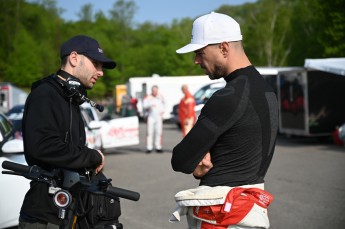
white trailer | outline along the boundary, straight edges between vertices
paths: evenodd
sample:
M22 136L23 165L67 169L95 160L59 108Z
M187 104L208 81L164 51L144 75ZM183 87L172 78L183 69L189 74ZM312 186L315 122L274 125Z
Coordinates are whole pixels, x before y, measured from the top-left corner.
M10 83L4 82L0 84L0 112L6 113L7 112L13 107L17 105L24 104L28 95L29 94L19 88Z

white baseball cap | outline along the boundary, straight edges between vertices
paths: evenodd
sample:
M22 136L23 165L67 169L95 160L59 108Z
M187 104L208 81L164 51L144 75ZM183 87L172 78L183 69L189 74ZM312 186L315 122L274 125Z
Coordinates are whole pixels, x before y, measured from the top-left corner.
M210 44L215 44L223 42L239 41L243 39L242 38L240 27L238 23L231 17L227 15L213 12L211 13L200 17L195 20L193 24L192 33L191 43L175 51L178 53L186 53L194 51L202 48Z

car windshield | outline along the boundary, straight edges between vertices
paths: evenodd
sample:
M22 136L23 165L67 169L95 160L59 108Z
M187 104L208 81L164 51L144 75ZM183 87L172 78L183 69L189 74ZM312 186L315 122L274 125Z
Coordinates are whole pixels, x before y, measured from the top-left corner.
M210 98L214 92L225 86L221 84L211 84L206 86L205 86L201 88L197 91L195 92L194 97L196 101L197 105L198 104L206 102L204 101Z
M204 97L206 98L210 98L213 94L215 92L219 90L221 88L211 88L207 90L206 91Z
M12 117L17 119L21 119L24 111L24 105L19 105L15 106L11 109L10 109L6 115L8 116L6 117Z
M200 100L203 99L203 96L205 92L207 89L206 87L204 87L200 88L196 93L195 91L194 97L196 100Z
M93 114L91 109L87 108L85 108L81 109L85 112L85 116L86 114L90 120L91 122L91 120L95 120L95 118Z
M87 125L92 121L91 117L90 117L88 112L84 109L81 109L81 115L85 126L89 126Z
M18 137L20 137L21 139L22 123L23 116L24 110L24 105L19 105L15 106L11 109L9 111L6 115L7 117L11 122L15 131L15 135L17 135L16 139Z
M0 142L3 141L4 138L11 134L12 130L12 126L10 122L6 119L4 115L0 114L0 132L1 130L0 138Z

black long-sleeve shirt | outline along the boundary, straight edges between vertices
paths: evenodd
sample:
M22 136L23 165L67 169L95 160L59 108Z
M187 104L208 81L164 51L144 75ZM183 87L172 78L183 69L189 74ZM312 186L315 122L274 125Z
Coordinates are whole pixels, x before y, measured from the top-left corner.
M274 151L276 138L278 127L278 105L275 93L259 73L252 65L245 68L236 70L224 78L227 82L226 86L213 94L203 108L196 124L183 140L174 147L171 161L173 169L187 174L192 173L208 151L211 153L211 160L213 164L213 168L205 175L201 178L200 185L216 186L220 185L231 186L235 186L260 183L264 182L264 177L270 164Z

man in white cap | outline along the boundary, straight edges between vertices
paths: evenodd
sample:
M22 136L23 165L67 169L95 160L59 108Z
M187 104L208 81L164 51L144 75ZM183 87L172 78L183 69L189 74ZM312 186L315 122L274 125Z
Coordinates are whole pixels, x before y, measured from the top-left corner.
M177 53L195 52L194 62L202 68L211 80L222 78L227 82L226 86L213 94L202 110L197 122L186 137L174 147L171 162L174 170L188 174L193 174L196 179L200 179L200 187L191 190L179 192L175 197L179 207L171 221L179 220L179 214L187 213L189 228L214 228L209 224L226 228L269 228L269 222L266 209L274 197L264 190L264 179L273 155L278 127L278 105L275 93L251 63L245 53L242 44L242 36L239 24L232 18L226 15L212 12L196 19L193 24L191 43L179 49ZM187 200L199 200L197 205ZM188 208L182 211L182 207Z

